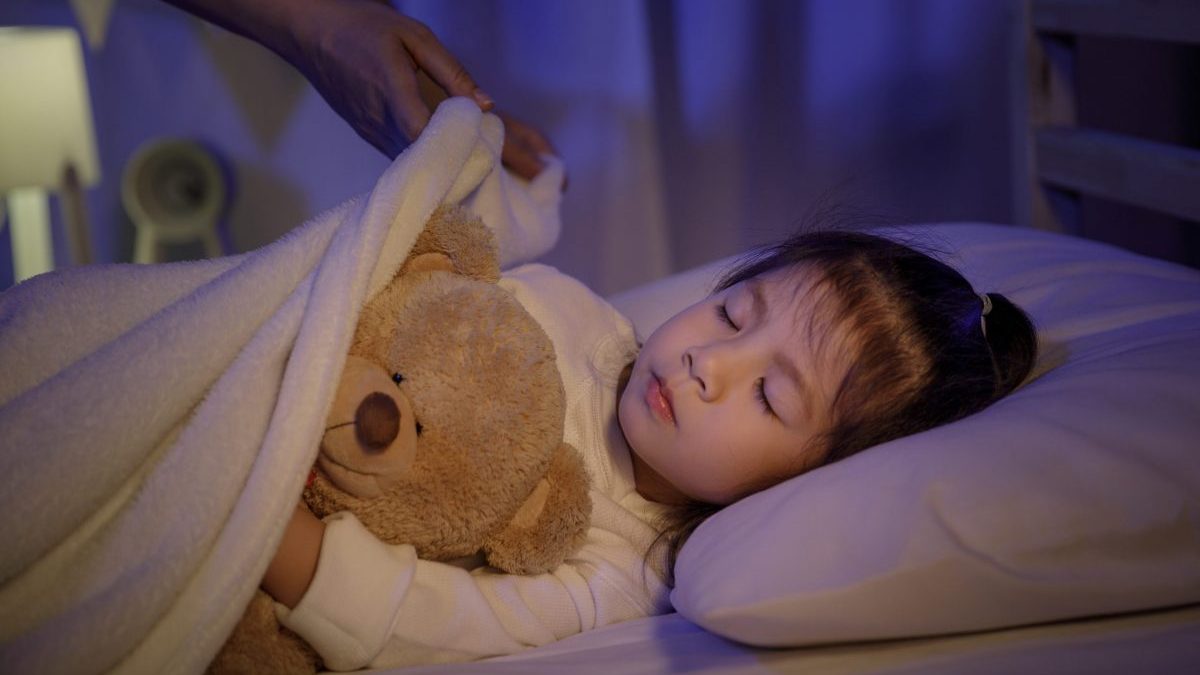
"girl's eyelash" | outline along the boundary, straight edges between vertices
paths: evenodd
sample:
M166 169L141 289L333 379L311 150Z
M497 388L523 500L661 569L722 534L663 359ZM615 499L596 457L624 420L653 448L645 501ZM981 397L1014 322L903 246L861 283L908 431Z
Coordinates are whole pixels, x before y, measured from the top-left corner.
M728 312L725 303L716 305L715 310L719 319L732 328L736 330L738 329L737 325L732 320Z
M768 400L765 393L765 378L759 378L755 384L755 395L764 412L772 417L776 417L775 413ZM715 306L715 312L720 320L735 330L739 329L730 316L724 303Z
M765 413L775 417L775 413L768 400L765 394L765 378L759 378L755 385L756 397L762 406Z

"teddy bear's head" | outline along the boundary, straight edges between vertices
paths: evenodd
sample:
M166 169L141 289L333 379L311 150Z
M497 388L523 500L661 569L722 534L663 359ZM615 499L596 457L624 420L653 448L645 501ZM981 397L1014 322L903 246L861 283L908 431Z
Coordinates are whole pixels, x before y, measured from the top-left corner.
M372 532L387 543L412 543L424 559L449 559L484 552L489 563L510 573L534 573L554 568L581 541L590 510L585 472L577 452L563 441L564 394L550 338L514 297L496 284L495 254L490 232L476 219L456 209L438 211L397 277L364 308L305 499L318 516L348 509Z

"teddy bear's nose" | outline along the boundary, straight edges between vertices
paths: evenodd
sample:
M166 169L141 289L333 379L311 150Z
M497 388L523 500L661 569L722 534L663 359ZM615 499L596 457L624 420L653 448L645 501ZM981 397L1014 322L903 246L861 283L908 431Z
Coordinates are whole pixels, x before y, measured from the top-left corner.
M358 407L355 416L355 427L357 440L365 451L372 453L383 452L395 439L399 433L400 412L394 401L385 394L376 392L367 396Z

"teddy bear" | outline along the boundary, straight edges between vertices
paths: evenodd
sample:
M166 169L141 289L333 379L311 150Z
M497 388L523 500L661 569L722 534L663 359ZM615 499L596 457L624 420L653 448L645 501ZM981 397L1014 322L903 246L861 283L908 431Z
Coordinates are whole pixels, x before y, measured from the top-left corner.
M587 475L578 451L563 441L564 393L550 338L513 296L499 286L498 254L492 232L476 217L460 207L440 207L432 216L394 279L363 308L302 500L318 517L349 510L383 542L412 544L423 560L451 560L481 554L486 563L507 573L530 574L552 570L582 543L591 509ZM210 673L314 672L322 667L314 650L276 621L273 600L259 589L236 628L208 669Z

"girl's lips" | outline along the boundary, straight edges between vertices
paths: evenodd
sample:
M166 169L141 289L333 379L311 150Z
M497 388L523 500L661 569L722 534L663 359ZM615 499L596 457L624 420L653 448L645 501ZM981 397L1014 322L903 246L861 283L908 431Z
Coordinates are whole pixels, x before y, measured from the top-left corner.
M676 422L669 392L662 387L662 383L656 375L651 372L645 395L645 401L652 413L663 421L674 426Z

